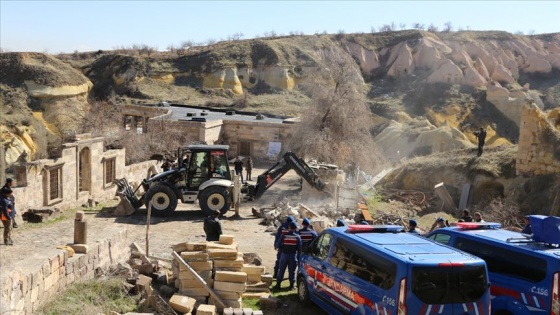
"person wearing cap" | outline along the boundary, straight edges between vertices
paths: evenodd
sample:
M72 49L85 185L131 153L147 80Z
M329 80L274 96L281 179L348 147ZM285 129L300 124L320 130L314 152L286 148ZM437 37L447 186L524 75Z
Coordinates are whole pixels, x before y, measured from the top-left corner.
M277 255L274 268L273 278L276 278L277 273L279 268L279 264L281 253L281 252L276 245L281 237L289 232L289 225L290 223L295 221L294 217L290 215L290 216L287 217L285 221L277 230L274 241L274 248L277 252Z
M289 230L286 234L282 235L275 246L281 253L279 268L277 273L275 289L277 290L281 289L281 284L287 266L288 269L288 277L290 284L289 288L290 290L294 288L295 280L295 271L297 266L298 258L301 254L302 248L302 241L297 232L297 223L292 221L289 225Z
M410 233L419 234L417 230L416 229L417 225L417 221L413 219L410 219L408 223L408 228L407 232Z
M529 215L524 217L525 224L524 228L521 231L522 234L533 234L532 228Z
M305 218L304 220L303 218L302 224L303 228L299 230L298 234L300 235L302 243L302 250L306 249L309 244L317 237L317 233L316 232L312 227L309 219Z
M1 210L0 218L4 227L4 234L3 232L4 240L4 245L13 245L13 242L11 238L12 224L12 219L13 205L11 200L12 192L11 188L5 187L0 190L0 212Z
M438 217L432 226L429 232L431 232L436 229L443 228L445 228L447 226L445 221L444 219L440 217L439 219Z
M341 219L337 219L336 223L336 227L341 227L346 226L345 222Z
M213 213L204 220L204 230L206 234L206 240L209 241L219 241L220 236L222 233L222 227L220 222L219 217L222 213L218 210L214 210Z
M12 222L13 228L18 228L18 226L15 219L17 214L17 212L15 208L15 198L13 195L13 191L11 196L12 208ZM13 179L11 178L7 178L5 183L1 190L10 188L9 189L11 190L13 186Z

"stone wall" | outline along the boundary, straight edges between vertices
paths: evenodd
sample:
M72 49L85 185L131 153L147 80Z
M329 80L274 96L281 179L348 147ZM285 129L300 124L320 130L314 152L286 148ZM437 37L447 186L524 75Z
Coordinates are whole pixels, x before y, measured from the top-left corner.
M47 302L63 291L72 283L94 278L96 268L103 268L127 259L130 255L130 250L127 243L127 230L122 230L94 244L90 244L87 254L76 254L72 257L68 257L67 251L59 249L45 251L45 255L39 254L31 259L18 263L18 267L14 269L3 266L0 279L0 314L4 315L29 314L34 314Z
M283 152L287 151L287 144L292 135L294 124L289 124L271 123L250 121L252 122L241 121L225 120L223 122L221 138L225 144L230 145L229 157L240 155L241 142L245 141L250 143L250 149L252 157L258 160L266 160L270 142L280 142L282 151Z
M521 117L521 124L518 151L516 162L517 173L523 175L540 175L560 173L560 130L556 129L552 123L548 120L546 115L533 103L524 105Z
M115 196L116 187L113 183L114 179L126 177L130 181L134 180L139 182L148 175L148 169L157 161L149 161L127 166L125 166L125 149L104 151L103 138L90 138L86 135L80 140L70 143L64 144L60 159L46 159L29 162L16 167L16 186L13 191L16 199L16 207L19 216L30 208L56 207L62 209L67 209L79 206L91 199L98 201L110 199ZM54 197L50 194L55 187L50 187L55 184L51 175L54 171L58 173L58 196Z

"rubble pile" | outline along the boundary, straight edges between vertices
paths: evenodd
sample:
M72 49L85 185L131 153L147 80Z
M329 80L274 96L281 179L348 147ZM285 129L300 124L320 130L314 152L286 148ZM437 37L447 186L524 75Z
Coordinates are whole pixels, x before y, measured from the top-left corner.
M348 224L353 224L356 217L357 211L356 209L336 207L335 205L329 203L319 207L314 210L305 205L300 203L293 207L288 200L284 199L284 200L277 202L270 208L253 209L253 214L263 218L263 224L268 226L265 232L275 232L278 227L284 222L288 216L293 216L299 224L304 218L308 218L317 232L319 232L326 228L331 227L336 225L336 220L341 219Z

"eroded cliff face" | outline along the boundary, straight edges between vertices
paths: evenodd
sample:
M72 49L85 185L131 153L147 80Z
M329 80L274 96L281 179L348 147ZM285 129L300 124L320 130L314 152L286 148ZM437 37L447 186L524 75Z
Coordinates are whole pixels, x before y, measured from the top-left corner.
M89 92L93 86L92 82L74 68L49 55L38 53L1 53L0 58L0 83L2 90L0 105L2 114L0 120L0 129L2 142L6 149L6 162L9 167L18 160L30 160L47 156L48 143L61 135L79 127L89 106L87 100Z

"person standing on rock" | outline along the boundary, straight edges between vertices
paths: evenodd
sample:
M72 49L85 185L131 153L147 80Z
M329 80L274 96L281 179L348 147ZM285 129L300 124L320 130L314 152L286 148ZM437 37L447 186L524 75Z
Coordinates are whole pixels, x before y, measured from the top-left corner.
M237 157L234 162L234 167L236 175L239 175L241 178L242 183L244 182L242 173L243 167L243 162L239 159L241 158Z
M13 245L13 240L11 239L12 223L12 219L13 205L11 199L12 195L12 191L10 187L5 187L0 190L0 212L1 210L0 218L4 227L4 231L3 235L4 239L4 245Z
M18 226L15 219L17 214L15 207L15 198L12 193L11 197L12 209L12 220L13 228L18 228ZM11 189L13 186L13 179L11 178L7 178L5 183L3 187L0 189Z
M479 131L474 132L474 134L478 139L478 151L477 156L479 157L482 155L483 151L483 147L485 143L485 139L487 135L487 132L481 127Z
M299 256L301 255L302 247L302 241L300 237L297 233L297 223L292 221L289 225L289 232L281 236L276 246L281 253L280 262L276 280L277 281L274 289L280 290L286 268L288 268L288 278L290 283L289 290L294 289L295 279L295 273Z
M222 233L222 228L221 224L219 220L219 217L221 214L219 210L214 210L213 214L207 217L204 222L204 230L206 234L206 240L209 241L219 241L220 236Z
M253 167L253 161L251 157L249 156L246 161L245 164L246 174L246 179L247 181L252 180L251 178L251 174Z

